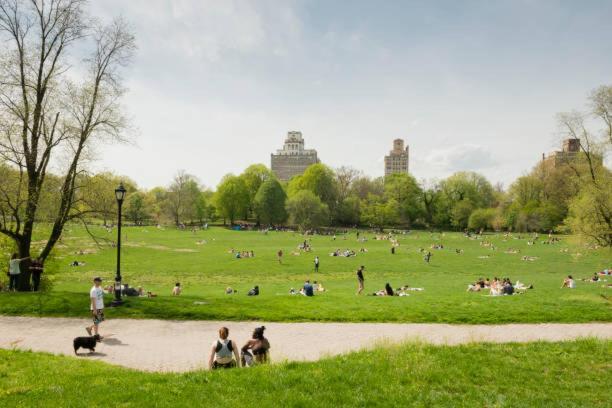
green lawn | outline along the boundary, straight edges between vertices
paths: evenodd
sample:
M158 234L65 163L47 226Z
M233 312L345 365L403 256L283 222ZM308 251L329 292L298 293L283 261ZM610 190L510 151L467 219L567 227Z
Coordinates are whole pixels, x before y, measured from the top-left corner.
M399 236L400 246L395 255L391 255L389 241L376 241L371 233L361 233L369 240L364 243L357 242L355 232L339 237L318 236L312 237L313 252L296 256L290 255L304 239L300 234L289 232L241 232L218 228L195 232L144 227L124 229L122 260L124 282L158 293L158 298L129 298L125 307L107 311L109 317L299 321L382 321L471 323L612 321L611 290L604 284L578 283L577 290L560 289L562 279L570 273L576 278L590 277L596 271L612 266L612 252L607 249L590 249L565 236L556 245L543 245L543 236L532 246L527 245L527 236L506 238L502 235L487 235L481 240L471 240L458 233L434 234L419 232ZM0 314L21 315L87 316L88 293L93 275L100 275L110 282L114 275L116 251L109 246L98 248L81 227L72 226L65 233L47 273L52 289L43 295L30 293L0 293ZM467 284L480 277L506 277L534 285L534 289L521 296L489 297L482 293L466 293ZM370 293L383 287L387 281L395 288L405 284L426 289L422 292L414 292L408 297L386 298L356 295L355 269L365 264L366 292ZM322 281L328 291L313 298L288 295L290 287L300 288L306 278ZM363 246L369 252L350 258L328 256L333 250L350 248L358 251ZM444 250L431 250L433 256L430 264L425 263L418 248L428 248L434 243L443 243ZM255 259L236 259L228 252L231 248L255 251ZM181 281L185 294L178 298L169 296L175 281ZM259 298L246 297L246 291L256 283L262 289ZM94 227L95 234L112 240L117 232ZM313 271L313 259L316 254L321 257L321 270L317 275ZM285 254L282 266L276 260L276 252L282 248ZM228 297L223 291L229 285L240 292ZM498 248L494 251L480 245L486 239ZM73 259L85 262L86 266L74 267L68 266ZM536 261L522 261L521 256L538 257ZM510 248L520 249L520 254L504 253ZM78 255L79 249L91 253Z
M582 340L578 342L514 344L476 344L450 347L409 344L356 353L312 363L291 363L215 372L200 371L183 374L156 374L139 372L77 358L54 356L50 354L0 350L0 406L59 406L63 407L102 406L202 406L281 407L377 406L550 407L609 407L612 403L610 384L612 380L612 342Z

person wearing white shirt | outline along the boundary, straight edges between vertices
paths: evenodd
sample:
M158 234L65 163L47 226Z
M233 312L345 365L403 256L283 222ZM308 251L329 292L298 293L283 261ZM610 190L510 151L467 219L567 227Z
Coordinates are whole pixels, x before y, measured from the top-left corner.
M105 320L104 311L104 291L101 286L102 280L99 276L94 279L94 285L90 291L90 310L92 314L93 321L93 325L86 327L86 330L91 337L93 329L93 335L99 335L99 324Z
M9 265L9 290L17 290L18 283L21 272L20 263L24 260L28 259L29 257L22 258L18 258L17 253L14 253L11 258Z

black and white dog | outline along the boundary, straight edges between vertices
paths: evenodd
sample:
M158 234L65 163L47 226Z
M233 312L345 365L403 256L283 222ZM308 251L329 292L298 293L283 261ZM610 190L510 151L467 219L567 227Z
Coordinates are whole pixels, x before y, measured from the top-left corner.
M77 350L80 348L88 349L92 352L95 352L96 343L101 341L101 336L97 334L89 337L76 337L73 341L73 345L75 354L77 354Z

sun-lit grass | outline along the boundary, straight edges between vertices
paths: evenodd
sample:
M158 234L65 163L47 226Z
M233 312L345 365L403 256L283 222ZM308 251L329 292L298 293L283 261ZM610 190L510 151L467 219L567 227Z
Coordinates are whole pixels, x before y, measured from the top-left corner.
M543 245L544 236L531 247L526 236L505 239L503 234L487 235L481 240L471 240L458 233L432 234L418 231L399 236L400 246L395 255L390 255L390 242L373 240L374 234L361 232L369 241L358 243L354 232L333 239L328 236L312 236L313 253L292 254L305 237L293 232L239 232L218 228L196 232L150 227L124 228L122 260L124 282L158 293L158 298L128 298L125 307L107 311L110 317L193 319L255 319L281 321L317 320L326 321L381 321L470 323L611 321L610 290L603 285L579 282L576 290L560 289L562 278L570 273L576 278L590 277L595 272L610 266L612 254L608 249L589 249L566 236L561 237L561 244ZM93 276L100 275L110 283L114 275L116 250L108 246L98 249L82 228L73 226L67 231L55 254L55 264L47 268L52 290L44 294L0 293L0 313L15 315L83 316L87 313L88 291ZM489 297L482 293L465 293L466 285L478 278L495 276L516 279L536 287L521 296ZM355 269L365 264L366 292L370 293L383 287L387 281L396 287L407 285L426 288L407 297L381 298L356 295ZM290 287L299 288L306 278L322 282L328 291L311 298L288 295ZM353 258L329 257L332 250L349 248L358 251L362 246L369 251ZM429 249L431 243L443 243L444 250L431 250L433 256L430 264L425 263L419 248ZM228 252L231 248L255 251L255 259L236 259ZM169 296L175 281L180 281L185 290L182 297ZM256 298L245 296L248 289L257 284L262 294ZM117 232L94 228L97 235L113 239ZM319 274L313 273L313 259L316 254L322 259ZM238 295L226 296L223 291L228 285L238 290ZM480 246L484 239L498 247L496 251ZM280 265L275 258L279 248L286 253ZM86 263L78 268L68 266L73 259ZM520 254L504 253L509 248L520 249ZM521 256L538 257L536 261L522 261ZM86 251L85 255L76 254L80 250Z
M292 363L216 372L199 371L183 374L159 374L138 372L84 359L29 352L0 350L0 406L12 407L23 406L122 406L186 406L294 407L371 406L549 407L609 407L612 403L609 384L612 380L612 342L582 340L565 343L493 344L475 344L452 347L409 344L350 354L313 363Z

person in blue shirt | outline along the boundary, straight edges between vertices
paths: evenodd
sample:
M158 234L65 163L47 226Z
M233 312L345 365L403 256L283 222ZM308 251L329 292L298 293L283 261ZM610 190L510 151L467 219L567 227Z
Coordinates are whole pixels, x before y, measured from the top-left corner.
M304 285L303 288L305 297L306 296L314 296L314 288L312 284L311 284L309 280L307 280Z

